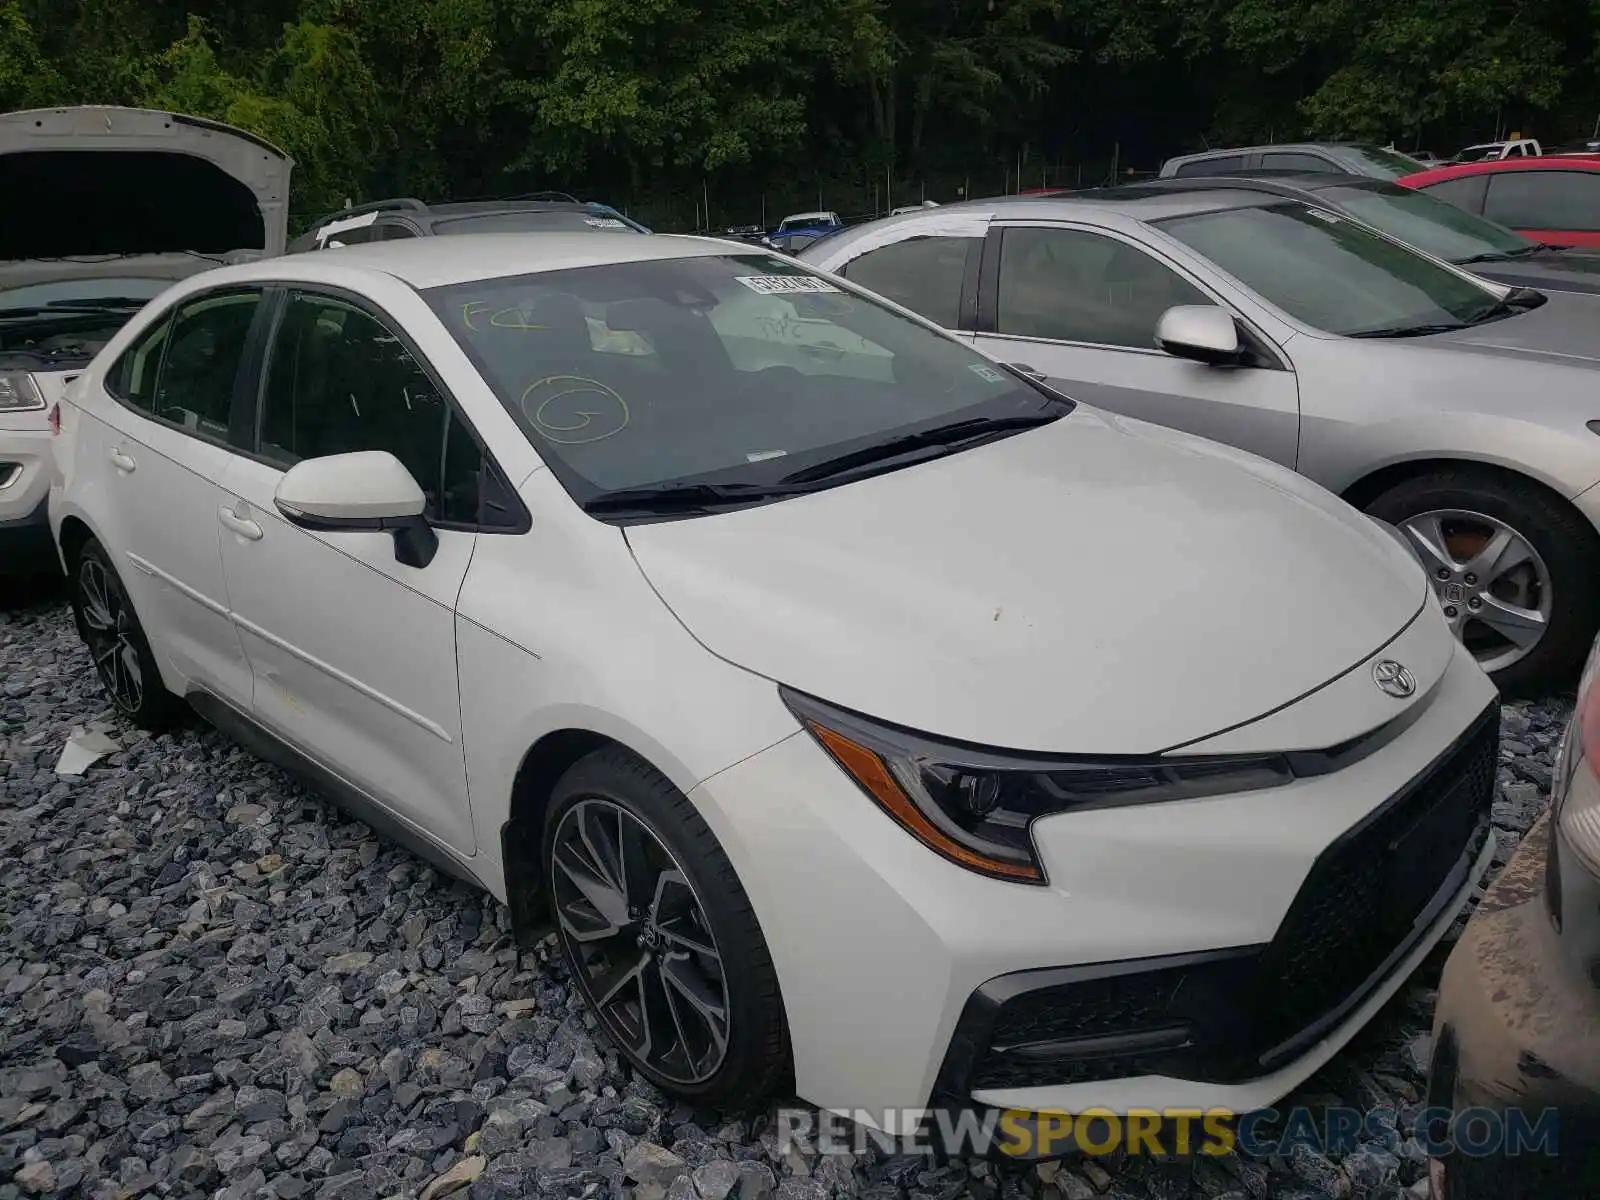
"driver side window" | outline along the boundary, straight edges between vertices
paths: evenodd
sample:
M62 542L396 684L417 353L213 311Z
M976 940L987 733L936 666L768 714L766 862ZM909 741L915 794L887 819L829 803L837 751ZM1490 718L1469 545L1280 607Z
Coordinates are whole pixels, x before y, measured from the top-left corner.
M482 450L452 406L396 336L372 315L337 298L297 292L290 297L271 349L259 420L259 453L286 468L303 459L359 451L388 450L410 471L426 495L429 520L468 525L480 521L480 492L487 464Z
M1153 350L1156 325L1164 311L1177 305L1209 305L1212 299L1135 245L1086 231L1040 227L1015 227L1002 233L997 295L997 333L1024 337Z

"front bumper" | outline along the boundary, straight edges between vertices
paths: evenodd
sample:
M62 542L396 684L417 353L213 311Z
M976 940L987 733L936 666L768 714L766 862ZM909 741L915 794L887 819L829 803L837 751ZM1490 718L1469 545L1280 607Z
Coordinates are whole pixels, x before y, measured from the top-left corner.
M61 570L48 521L48 495L54 469L51 435L45 413L25 413L0 416L0 577L30 575Z
M1436 1013L1428 1107L1453 1114L1457 1126L1476 1110L1490 1136L1440 1154L1434 1161L1435 1200L1549 1200L1600 1195L1600 973L1584 965L1552 923L1546 883L1555 890L1568 917L1600 912L1600 884L1580 872L1547 815L1529 832L1510 863L1485 896L1445 966ZM1534 1132L1553 1109L1554 1145L1524 1135L1520 1148L1512 1137L1514 1126ZM1442 1148L1458 1140L1450 1122L1443 1121L1433 1135Z
M1056 1064L1047 1075L995 1074L985 1065L992 1038L974 1038L968 1007L989 983L1004 988L1039 970L1130 976L1174 957L1234 963L1270 948L1277 957L1255 960L1290 969L1284 954L1338 949L1337 888L1306 882L1328 851L1421 777L1494 704L1495 692L1471 658L1451 641L1437 682L1406 728L1378 751L1332 774L1257 792L1174 803L1063 814L1034 825L1050 886L1006 884L974 875L929 853L861 795L810 737L800 734L705 781L690 797L709 813L751 899L778 970L790 1027L798 1094L818 1106L892 1133L914 1132L920 1108L962 1106L1034 1110L1254 1109L1274 1104L1322 1066L1392 996L1449 925L1489 861L1491 847L1464 834L1415 918L1377 957L1364 952L1362 979L1324 978L1320 1001L1314 988L1264 1027L1282 1035L1271 1046L1235 1040L1232 1053L1190 1056L1169 1043L1086 1079ZM1384 651L1408 662L1423 658L1438 622L1423 622ZM1364 663L1337 685L1377 695ZM1277 939L1286 921L1299 924L1294 945ZM1487 808L1493 751L1476 805ZM1045 1003L1043 1019L1063 1026L1056 1006ZM1307 925L1304 896L1320 897Z

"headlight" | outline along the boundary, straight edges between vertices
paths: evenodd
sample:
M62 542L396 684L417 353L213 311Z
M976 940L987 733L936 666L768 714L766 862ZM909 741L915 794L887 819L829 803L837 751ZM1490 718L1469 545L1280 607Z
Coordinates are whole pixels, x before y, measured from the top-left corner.
M41 410L46 407L45 401L29 373L20 371L0 371L0 413Z
M1069 811L1186 799L1279 786L1297 777L1335 769L1333 754L1165 757L1147 756L1080 757L1009 752L934 740L914 732L883 724L784 688L781 693L788 707L832 758L885 813L936 853L968 869L994 878L1033 884L1048 882L1029 830L1036 818ZM1352 747L1339 747L1337 765L1347 764Z

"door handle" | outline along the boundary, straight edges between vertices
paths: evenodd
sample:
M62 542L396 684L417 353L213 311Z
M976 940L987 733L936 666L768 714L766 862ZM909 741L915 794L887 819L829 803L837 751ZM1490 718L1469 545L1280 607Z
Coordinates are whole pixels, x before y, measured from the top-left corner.
M117 470L125 474L132 473L137 467L136 460L123 452L120 448L112 448L108 453L108 458Z
M256 522L247 518L241 517L224 505L219 510L219 519L223 526L239 536L252 541L259 541L264 535L262 527Z

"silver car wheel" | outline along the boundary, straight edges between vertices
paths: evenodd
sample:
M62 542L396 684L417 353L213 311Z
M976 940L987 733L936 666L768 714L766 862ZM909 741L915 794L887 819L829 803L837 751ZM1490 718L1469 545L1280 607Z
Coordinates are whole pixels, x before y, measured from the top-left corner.
M1549 628L1553 596L1549 568L1529 540L1504 522L1486 514L1462 509L1440 509L1420 513L1401 522L1400 528L1421 558L1452 629L1486 671L1494 672L1519 661L1533 651Z
M610 1033L638 1059L671 1083L696 1084L713 1076L726 1058L730 1035L729 991L720 953L698 894L672 853L646 824L624 807L602 798L582 799L563 815L553 834L552 889L560 935L577 970L577 983Z

